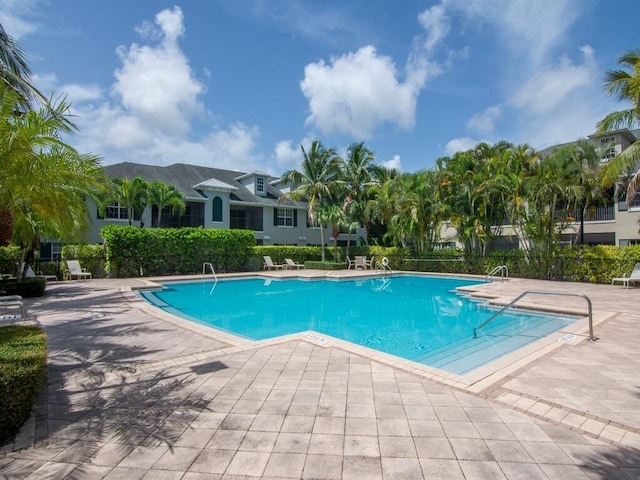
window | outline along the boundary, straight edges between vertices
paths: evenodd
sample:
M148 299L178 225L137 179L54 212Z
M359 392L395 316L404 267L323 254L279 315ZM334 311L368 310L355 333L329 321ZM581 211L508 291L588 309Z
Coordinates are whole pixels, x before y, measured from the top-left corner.
M297 213L294 209L288 208L274 208L274 225L278 226L297 227Z
M640 245L640 239L620 239L619 242L619 246L625 246L636 245Z
M128 219L128 210L126 207L122 206L117 202L106 207L106 213L105 218L108 219L124 220Z
M223 220L223 203L221 198L217 196L213 198L213 206L212 221L217 222L222 222Z
M260 177L256 177L256 193L264 193L265 189L264 191L265 184L264 186L264 178Z

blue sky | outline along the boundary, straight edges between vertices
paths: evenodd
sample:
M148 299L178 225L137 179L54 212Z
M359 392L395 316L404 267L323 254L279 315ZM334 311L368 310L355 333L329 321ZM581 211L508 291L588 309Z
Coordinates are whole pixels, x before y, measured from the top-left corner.
M47 94L67 95L80 131L69 141L81 151L99 155L105 165L125 161L162 165L181 162L242 171L262 171L276 175L301 164L300 146L317 139L343 153L350 143L362 141L376 153L376 162L410 172L433 167L436 159L473 146L479 141L527 143L538 149L590 135L604 114L625 107L603 93L603 73L616 67L617 56L640 45L637 23L640 13L639 0L447 0L431 1L349 0L191 0L183 4L124 0L0 0L0 23L26 49L37 87Z

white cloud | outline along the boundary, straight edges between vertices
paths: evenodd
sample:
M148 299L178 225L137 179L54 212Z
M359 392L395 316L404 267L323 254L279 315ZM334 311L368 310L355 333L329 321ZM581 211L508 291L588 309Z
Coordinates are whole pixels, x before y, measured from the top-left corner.
M495 122L500 118L502 113L500 105L495 105L486 109L481 113L473 115L467 122L467 128L472 131L484 134L492 133L495 129Z
M579 0L527 1L496 0L441 0L446 8L463 12L473 22L490 24L495 32L502 37L501 45L514 54L519 56L523 54L530 64L536 66L544 62L550 52L560 44L565 37L568 30L579 17L584 10L584 2Z
M479 140L468 137L462 137L450 140L445 146L445 150L448 155L452 155L458 152L468 150L473 148L479 143L483 140Z
M420 13L418 20L424 31L422 35L416 37L405 67L406 77L404 81L400 79L393 59L384 55L379 55L374 46L369 45L331 60L329 65L322 60L306 65L304 78L299 85L309 104L310 113L306 123L316 125L324 134L337 132L354 136L358 139L370 139L381 124L390 123L404 129L410 129L414 126L417 97L428 79L442 72L442 68L432 57L434 50L450 32L450 20L442 6L436 5Z
M24 18L38 9L37 0L3 0L0 3L0 22L6 33L17 41L21 41L24 37L38 30L40 27L39 23L29 21Z
M574 94L594 85L598 79L598 71L593 59L593 52L589 45L581 48L584 58L583 64L574 64L568 57L563 56L557 65L549 65L539 70L515 93L510 102L514 106L535 114L547 114L564 105Z
M394 169L402 173L403 169L399 155L394 155L392 159L383 162L382 165L383 167L391 169Z
M394 123L404 128L410 128L414 122L416 96L411 86L397 82L395 64L390 57L379 56L373 46L366 46L357 51L332 60L329 66L322 61L305 66L305 77L299 86L309 101L310 114L306 121L315 125L325 134L339 132L352 135L359 139L366 139L372 136L376 126L384 122Z
M300 162L302 155L299 147L294 147L291 140L284 140L276 143L274 150L274 153L276 160L277 165L284 168L288 166L293 165Z
M113 87L113 92L121 101L125 109L152 127L166 134L183 134L188 131L191 115L201 113L203 109L198 97L205 91L204 87L193 75L187 59L178 46L177 41L184 32L182 12L178 6L171 10L165 10L156 15L155 24L161 33L162 44L154 46L132 44L129 48L119 47L116 52L124 65L115 72L116 82ZM149 23L143 30L149 35Z

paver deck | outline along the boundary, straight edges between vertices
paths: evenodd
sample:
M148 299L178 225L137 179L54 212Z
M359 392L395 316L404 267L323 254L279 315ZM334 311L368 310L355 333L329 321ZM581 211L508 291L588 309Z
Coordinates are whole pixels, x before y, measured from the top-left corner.
M338 478L531 479L640 479L640 349L637 345L640 316L636 312L640 289L515 279L476 287L475 294L503 302L526 290L557 290L586 293L593 301L597 342L586 342L585 332L573 332L571 340L544 346L523 359L495 365L487 374L457 378L341 342L312 335L296 335L265 342L247 342L160 313L129 291L145 284L144 280L94 280L87 282L64 282L48 286L46 297L26 301L30 315L47 332L49 351L48 382L35 414L12 442L0 448L0 478L15 479L140 479ZM554 309L585 309L578 298L553 300ZM320 275L328 272L306 271L271 273L267 275ZM549 306L549 298L532 298L529 302Z

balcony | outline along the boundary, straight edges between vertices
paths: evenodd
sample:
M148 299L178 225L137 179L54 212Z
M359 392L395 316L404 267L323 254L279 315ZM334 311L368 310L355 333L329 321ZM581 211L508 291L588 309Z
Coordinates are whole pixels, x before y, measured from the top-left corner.
M584 217L584 222L594 222L615 221L615 204L612 203L607 205L587 208ZM575 223L579 222L580 215L579 214L579 209L575 209L570 211L557 211L558 218L561 218L564 213L570 223Z

